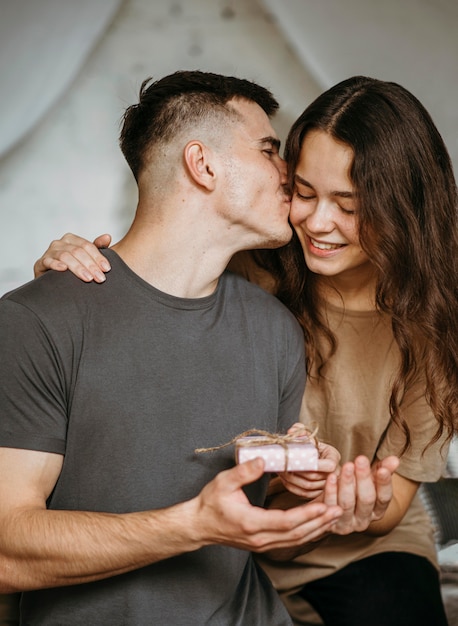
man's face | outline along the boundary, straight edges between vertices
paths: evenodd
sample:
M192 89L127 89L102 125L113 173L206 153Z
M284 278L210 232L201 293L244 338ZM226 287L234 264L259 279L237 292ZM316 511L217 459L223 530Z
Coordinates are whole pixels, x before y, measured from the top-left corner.
M287 181L285 161L279 155L280 142L265 112L255 103L241 99L234 100L229 104L240 114L240 119L233 124L227 133L228 141L224 148L224 188L221 214L229 221L228 226L236 237L241 249L260 248L272 248L282 246L290 240L292 232L288 222L290 199L283 188Z

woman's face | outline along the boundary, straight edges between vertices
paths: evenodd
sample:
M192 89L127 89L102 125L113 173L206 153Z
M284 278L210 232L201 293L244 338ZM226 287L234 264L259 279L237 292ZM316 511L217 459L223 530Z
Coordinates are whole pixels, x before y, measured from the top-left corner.
M316 274L345 280L356 285L366 281L368 274L372 274L373 268L366 254L360 246L358 232L358 200L349 174L353 159L353 150L347 145L337 141L324 131L311 131L305 136L295 174L290 219L301 243L308 268Z

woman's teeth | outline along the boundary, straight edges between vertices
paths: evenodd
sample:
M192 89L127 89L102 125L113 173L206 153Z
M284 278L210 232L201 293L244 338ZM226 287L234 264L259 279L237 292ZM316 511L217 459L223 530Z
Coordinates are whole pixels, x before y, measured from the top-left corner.
M319 242L313 239L311 239L313 246L319 249L324 250L334 250L340 248L344 244L335 244Z

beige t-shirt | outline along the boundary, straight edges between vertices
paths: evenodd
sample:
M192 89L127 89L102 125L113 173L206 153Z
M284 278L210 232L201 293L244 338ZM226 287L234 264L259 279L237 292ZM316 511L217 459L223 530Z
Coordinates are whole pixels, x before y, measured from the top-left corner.
M338 448L344 462L362 454L372 460L399 453L404 443L404 433L390 420L389 401L393 377L399 365L399 352L392 334L390 318L375 311L363 312L347 311L328 305L326 313L330 327L337 339L338 350L324 369L324 379L308 379L300 420L309 425L315 422L319 427L318 438ZM308 582L328 575L352 562L380 552L403 551L426 557L437 567L436 554L431 523L417 494L401 523L386 536L374 537L360 533L344 536L330 535L313 550L293 561L282 563L270 561L263 557L258 559L280 593L292 616L299 620L307 605L294 593ZM434 482L442 475L448 446L441 448L442 440L431 446L423 453L424 446L432 439L438 425L424 397L424 382L418 379L407 389L402 402L403 415L409 425L412 445L402 456L398 472L402 476L420 482ZM262 274L245 270L244 275L270 289ZM289 493L275 498L271 506L286 507L290 498ZM240 272L240 266L234 265L234 269Z
M315 422L319 425L318 438L338 448L344 462L364 453L371 460L399 453L404 443L404 433L391 421L388 408L393 374L399 365L399 352L393 337L389 317L375 312L359 312L345 311L328 305L327 312L329 324L337 339L338 349L324 370L324 378L308 380L300 420L307 424ZM310 552L288 563L279 563L260 558L260 562L281 594L291 614L298 619L307 604L293 594L305 583L328 575L354 561L384 551L403 551L426 557L437 567L436 554L431 523L417 495L404 518L397 527L386 536L378 537L357 533L347 536L331 535ZM404 415L410 429L412 446L401 458L398 473L407 478L421 482L437 481L443 471L447 447L440 450L441 442L431 446L423 453L424 446L434 435L437 424L424 396L422 381L417 381L406 392L402 404ZM273 501L272 506L285 506L286 494Z

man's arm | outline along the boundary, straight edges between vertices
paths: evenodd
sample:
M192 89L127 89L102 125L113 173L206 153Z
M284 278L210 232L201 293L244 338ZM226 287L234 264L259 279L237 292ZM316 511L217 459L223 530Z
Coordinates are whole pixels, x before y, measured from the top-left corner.
M0 447L0 592L3 593L91 582L124 573L182 553L196 550L205 545L220 544L256 552L288 547L313 540L327 532L342 511L339 507L318 503L306 504L287 511L268 511L250 504L243 491L242 487L258 479L263 474L263 462L256 459L220 473L194 499L160 510L120 514L77 511L46 510L46 501L56 483L62 467L62 455Z

